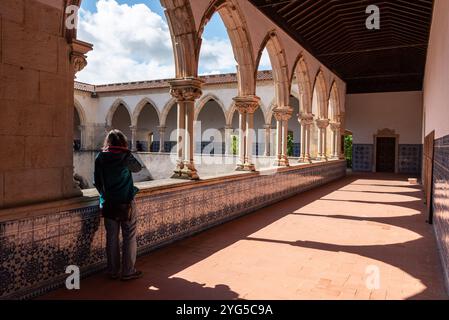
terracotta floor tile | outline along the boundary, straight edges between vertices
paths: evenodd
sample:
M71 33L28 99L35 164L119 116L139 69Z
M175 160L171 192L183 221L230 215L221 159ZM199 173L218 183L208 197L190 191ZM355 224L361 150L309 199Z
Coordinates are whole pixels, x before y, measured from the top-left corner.
M144 277L132 283L112 282L99 273L81 281L81 291L57 290L46 295L42 299L269 299L363 299L448 299L443 284L443 277L432 227L426 224L426 216L421 191L415 186L410 186L404 176L367 174L363 175L352 175L342 180L299 195L246 216L155 251L138 259L138 267L144 271ZM380 290L370 290L367 286L368 271L374 266L378 268L380 279Z

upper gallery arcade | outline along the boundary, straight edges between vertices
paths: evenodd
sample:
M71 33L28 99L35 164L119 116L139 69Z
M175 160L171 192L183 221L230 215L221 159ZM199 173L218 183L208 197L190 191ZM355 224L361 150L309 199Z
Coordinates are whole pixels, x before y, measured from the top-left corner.
M346 84L300 45L247 1L162 1L171 33L177 77L164 83L169 94L145 98L145 92L135 90L133 102L127 103L122 100L102 98L103 93L108 96L108 88L98 88L96 102L76 115L83 122L96 123L97 133L88 133L89 127L83 125L82 148L93 148L92 134L98 138L111 126L115 109L124 105L132 118L128 135L133 139L133 130L137 125L139 112L147 101L161 100L153 105L160 116L158 127L165 127L164 118L173 104L177 105L176 131L179 135L177 141L177 165L173 169L180 178L197 179L198 175L194 161L194 123L196 114L207 98L209 84L197 75L203 28L215 12L219 14L227 30L237 65L236 86L228 95L224 110L226 117L226 126L231 126L233 110L238 114L238 166L239 170L255 170L253 157L254 125L254 114L261 108L267 125L273 124L273 165L289 166L287 151L288 124L292 117L302 140L300 156L302 162L336 156L341 148L340 139L343 128ZM7 161L2 163L3 192L1 202L3 208L29 203L73 197L81 194L73 180L73 130L69 130L74 122L73 105L79 110L83 103L73 100L75 75L87 64L86 53L92 50L92 45L76 39L76 28L68 28L74 12L64 6L80 5L80 1L35 1L29 6L19 1L13 6L14 14L3 16L3 45L2 64L9 82L2 97L8 116L3 117L2 132L11 152L23 161ZM271 101L258 96L256 79L259 61L266 47L272 67L272 84L275 93ZM27 95L16 95L15 86L19 82L27 87ZM33 39L27 42L27 48L14 46L16 38ZM8 119L22 113L26 119L18 123ZM296 96L299 110L293 112L291 95ZM28 180L26 188L16 181ZM332 127L335 137L327 133ZM30 107L37 103L41 108Z

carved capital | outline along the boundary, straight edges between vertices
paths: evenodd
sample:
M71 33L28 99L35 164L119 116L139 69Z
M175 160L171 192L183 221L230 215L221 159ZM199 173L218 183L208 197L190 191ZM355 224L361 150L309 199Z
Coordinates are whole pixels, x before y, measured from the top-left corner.
M235 102L235 106L239 113L242 114L246 113L249 114L254 114L257 109L259 108L260 102L260 98L256 96L247 96L243 97L237 97L233 98L234 102Z
M309 113L300 113L299 117L299 121L302 127L303 126L311 126L313 124L314 116L313 114Z
M86 54L93 49L93 45L76 39L72 41L71 48L70 61L73 66L75 74L83 69L84 69L87 64L87 58Z
M202 92L201 88L204 82L197 78L188 78L184 79L178 79L170 81L169 83L171 87L170 94L180 102L186 101L193 102L201 96Z
M86 56L76 53L72 52L71 57L71 63L73 66L75 74L79 72L84 69L87 64Z
M287 106L283 107L276 107L273 109L273 113L276 120L277 121L288 121L292 116L293 110L291 107Z
M321 129L326 129L328 127L330 122L329 119L317 119L316 122L318 128Z
M331 130L334 131L339 131L341 127L341 124L337 122L331 122L330 125Z

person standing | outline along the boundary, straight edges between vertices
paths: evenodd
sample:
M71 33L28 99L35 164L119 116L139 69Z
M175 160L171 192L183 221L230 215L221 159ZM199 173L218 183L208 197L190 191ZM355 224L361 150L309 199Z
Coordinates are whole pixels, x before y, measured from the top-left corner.
M137 216L136 205L134 199L139 190L134 185L132 173L138 172L142 170L142 166L129 150L126 136L120 130L112 130L106 136L102 150L95 159L94 184L100 195L100 210L104 219L106 235L107 273L111 279L131 280L142 277L143 273L135 269L135 265L137 252L136 231ZM123 239L122 258L120 260L120 253L119 234L121 229ZM120 274L120 266L122 270Z

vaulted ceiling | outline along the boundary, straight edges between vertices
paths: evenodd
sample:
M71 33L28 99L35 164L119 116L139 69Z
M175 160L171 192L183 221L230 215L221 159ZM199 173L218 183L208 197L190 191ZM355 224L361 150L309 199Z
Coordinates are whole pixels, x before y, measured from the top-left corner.
M428 42L433 10L433 0L391 0L387 1L361 0L249 0L265 14L294 38L304 47L328 67L348 83L348 93L359 93L418 90L422 89ZM366 12L367 7L372 4L378 6L380 10L380 30L369 30L366 26L366 21L369 16Z

